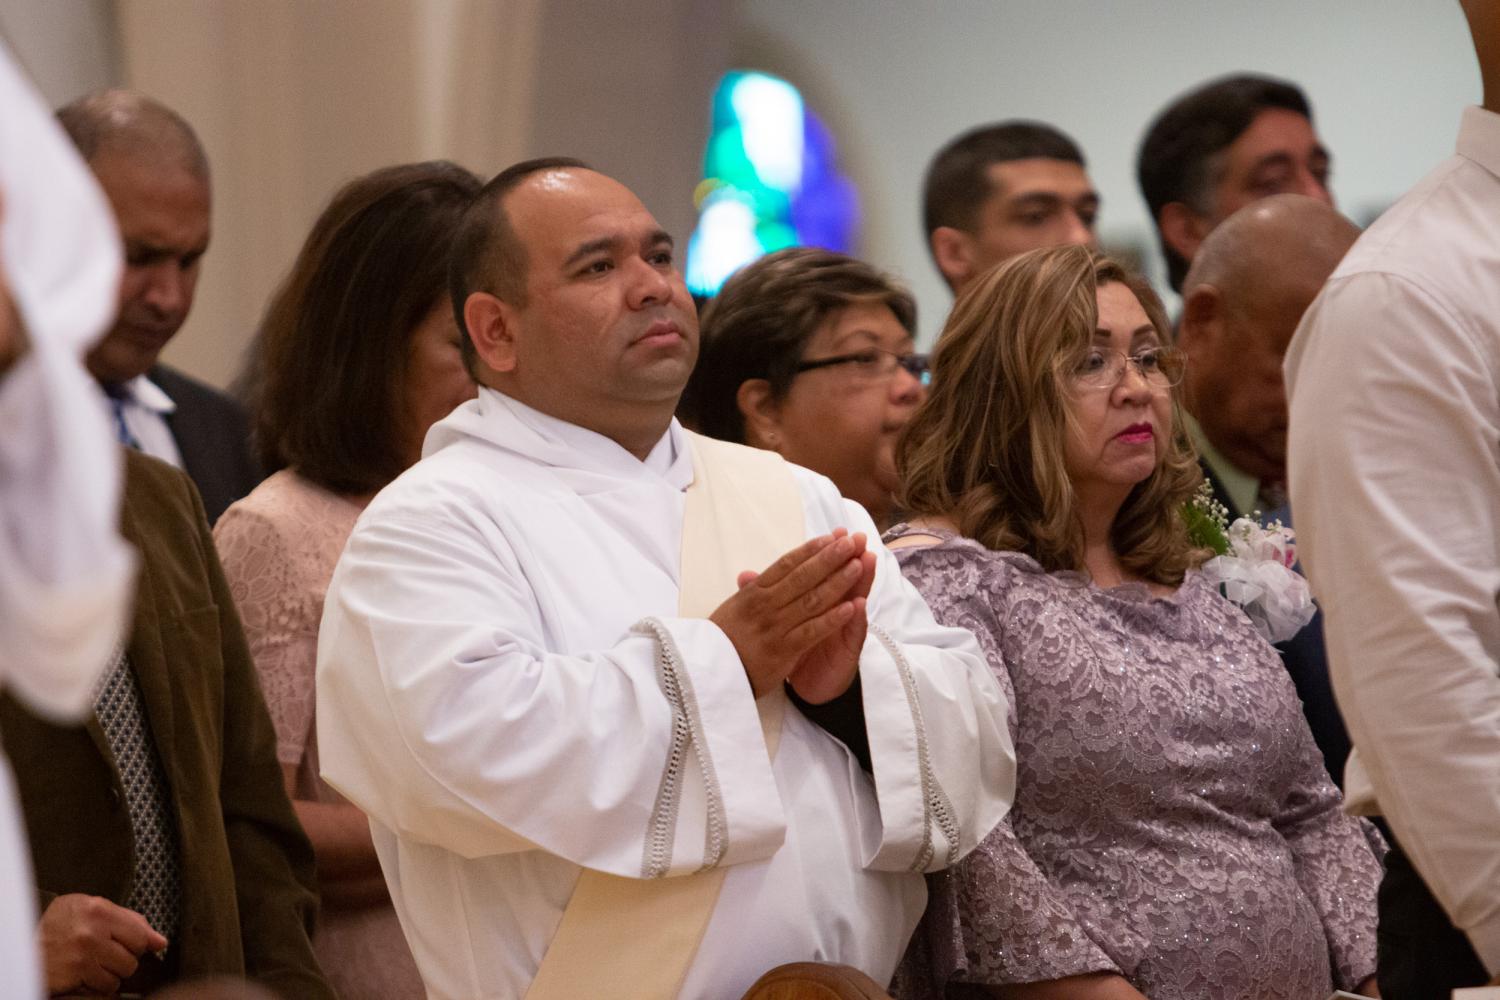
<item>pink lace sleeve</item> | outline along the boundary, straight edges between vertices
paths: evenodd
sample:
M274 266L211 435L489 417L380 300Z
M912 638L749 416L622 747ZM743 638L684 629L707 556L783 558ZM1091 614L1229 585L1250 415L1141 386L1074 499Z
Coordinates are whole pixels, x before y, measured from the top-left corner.
M314 717L314 675L318 631L325 581L310 581L300 569L295 555L302 543L294 535L297 527L241 501L228 509L214 527L214 537L234 601L238 609L277 736L278 758L284 765L302 763Z

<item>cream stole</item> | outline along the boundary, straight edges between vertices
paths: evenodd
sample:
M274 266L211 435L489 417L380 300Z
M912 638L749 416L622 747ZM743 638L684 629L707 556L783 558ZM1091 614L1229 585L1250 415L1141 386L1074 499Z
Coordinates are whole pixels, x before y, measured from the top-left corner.
M684 876L648 880L626 878L584 869L536 976L526 994L526 1000L578 1000L601 997L665 1000L676 996L714 910L725 872L719 868ZM743 447L688 433L695 476L685 494L680 583L679 616L704 619L737 589L737 574L747 569L760 571L807 539L801 494L788 465L775 453ZM779 689L756 702L770 755L775 758L787 697Z

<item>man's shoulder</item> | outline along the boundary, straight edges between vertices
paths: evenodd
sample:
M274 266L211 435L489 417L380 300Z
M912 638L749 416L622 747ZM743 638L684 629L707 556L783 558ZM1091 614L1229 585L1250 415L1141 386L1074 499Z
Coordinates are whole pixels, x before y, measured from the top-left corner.
M166 462L131 448L125 448L124 510L149 523L176 523L202 516L202 506L196 486L185 472Z
M165 392L179 408L217 414L241 421L247 421L247 412L241 403L226 393L181 371L164 364L158 364L148 371L147 378Z
M751 491L760 488L766 477L788 476L803 496L823 505L837 504L841 498L838 489L827 476L789 461L774 451L708 437L690 431L690 440L703 458L736 467L740 474L740 480Z
M1491 225L1485 208L1500 200L1500 179L1464 157L1454 156L1443 162L1376 219L1356 242L1329 278L1329 289L1345 289L1358 296L1358 289L1372 281L1402 284L1457 311L1478 310L1485 313L1500 302L1500 228Z
M449 443L408 468L379 492L367 507L360 521L390 517L443 519L462 509L493 511L536 493L544 479L545 467L478 439L466 439Z

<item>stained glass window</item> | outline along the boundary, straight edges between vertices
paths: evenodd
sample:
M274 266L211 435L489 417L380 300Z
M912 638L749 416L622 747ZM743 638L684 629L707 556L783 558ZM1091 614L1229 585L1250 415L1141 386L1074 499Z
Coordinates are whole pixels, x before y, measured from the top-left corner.
M808 245L852 253L857 229L857 206L853 184L837 172L834 147L830 132L807 106L797 89L785 80L761 72L738 71L727 74L714 92L711 133L704 159L704 177L694 194L700 218L688 244L686 281L694 295L711 296L736 269L764 254L791 245Z

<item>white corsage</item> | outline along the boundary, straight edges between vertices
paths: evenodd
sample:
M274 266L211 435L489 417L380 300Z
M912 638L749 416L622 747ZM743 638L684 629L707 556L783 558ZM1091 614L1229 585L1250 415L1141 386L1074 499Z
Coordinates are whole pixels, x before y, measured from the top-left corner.
M1251 518L1242 517L1224 527L1228 512L1212 500L1211 489L1206 482L1190 505L1187 519L1195 541L1220 553L1203 564L1200 571L1231 601L1240 606L1261 635L1271 644L1291 638L1313 618L1316 610L1306 579L1295 569L1295 532L1278 521L1264 527Z

